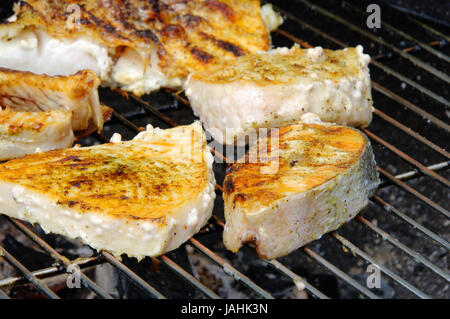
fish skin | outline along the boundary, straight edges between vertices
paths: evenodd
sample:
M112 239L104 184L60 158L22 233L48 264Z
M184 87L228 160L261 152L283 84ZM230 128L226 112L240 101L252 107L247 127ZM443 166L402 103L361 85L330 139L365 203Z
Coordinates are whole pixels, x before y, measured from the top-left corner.
M200 230L210 218L215 198L215 180L212 168L213 158L207 145L204 133L199 123L165 130L149 127L132 141L121 141L115 137L114 142L90 147L66 149L32 154L0 165L0 210L3 214L41 225L44 230L73 238L80 237L83 242L97 249L105 249L117 256L124 254L134 257L157 256L176 248Z
M375 192L379 183L379 179L374 156L370 143L366 136L358 130L333 124L306 121L279 129L279 142L261 155L256 155L256 145L251 148L248 156L260 159L257 163L234 163L229 166L224 184L225 219L226 223L223 235L224 243L228 249L236 253L245 242L252 242L261 258L272 259L283 256L335 229L356 216L360 210L368 204L368 200ZM258 139L259 145L272 145L272 136ZM262 173L262 170L270 168L273 164L273 172ZM279 156L279 162L267 160Z

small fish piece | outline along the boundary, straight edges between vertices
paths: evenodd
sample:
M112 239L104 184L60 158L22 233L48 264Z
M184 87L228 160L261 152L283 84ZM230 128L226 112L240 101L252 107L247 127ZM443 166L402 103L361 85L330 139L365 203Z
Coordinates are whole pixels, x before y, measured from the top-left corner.
M132 92L137 95L146 94L164 87L180 88L188 75L193 72L205 69L225 59L232 59L245 54L270 49L270 28L276 27L282 22L278 15L269 7L264 8L264 16L268 20L266 25L261 13L261 5L259 0L195 0L185 1L163 0L154 1L142 0L63 0L53 1L27 0L18 2L14 8L15 14L0 25L0 67L53 75L69 75L83 69L90 69L97 73L102 81L103 85Z
M99 78L94 72L87 70L81 71L73 75L67 76L50 76L0 68L0 108L8 107L15 111L39 112L56 110L73 112L72 123L72 127L74 131L79 131L86 130L91 123L95 125L98 131L102 130L104 122L102 107L99 100L98 89L100 82Z
M111 143L82 148L73 148L32 154L0 165L0 212L12 217L39 224L45 231L76 238L98 250L106 249L116 256L126 254L131 257L158 256L178 247L201 229L211 217L215 195L215 179L212 169L213 157L206 143L205 135L200 124L197 122L191 125L164 130L149 126L131 141L123 141L116 133Z

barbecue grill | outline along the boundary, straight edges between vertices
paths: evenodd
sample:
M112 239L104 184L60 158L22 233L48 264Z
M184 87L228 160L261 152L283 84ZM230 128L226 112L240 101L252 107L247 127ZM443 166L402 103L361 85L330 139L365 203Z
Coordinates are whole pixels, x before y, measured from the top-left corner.
M446 150L450 135L449 53L450 29L431 21L425 21L385 5L381 6L382 28L370 30L366 25L368 3L324 0L316 1L299 0L295 1L273 1L274 8L284 16L285 22L272 36L274 46L291 46L296 43L303 47L320 46L336 49L361 44L372 57L371 70L375 111L373 121L368 128L362 130L372 141L382 183L368 205L355 219L333 232L285 257L270 261L260 260L250 247L245 247L237 254L227 253L221 241L223 218L222 188L218 186L214 216L203 230L175 251L158 258L146 258L140 262L126 257L120 260L106 251L97 252L60 236L46 234L39 228L5 216L0 218L0 298L78 298L82 297L97 298L226 298L232 297L255 298L448 298L450 277L448 268L449 248L449 154ZM131 139L148 124L165 128L193 122L194 116L183 93L165 90L141 98L101 89L101 101L114 109L113 117L101 134L95 133L78 141L82 146L107 142L114 132L120 132L124 139ZM68 289L65 281L72 273L75 265L81 269L81 289ZM226 165L218 160L215 169L218 185L222 183ZM377 275L378 270L381 277L379 288L371 288L366 284L370 275ZM220 152L215 151L216 159L225 159Z

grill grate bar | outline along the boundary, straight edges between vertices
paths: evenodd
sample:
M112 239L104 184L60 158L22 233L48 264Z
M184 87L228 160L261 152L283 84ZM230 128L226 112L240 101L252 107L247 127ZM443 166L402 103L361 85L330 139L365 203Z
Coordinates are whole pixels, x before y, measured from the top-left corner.
M418 296L422 298L432 298L421 291L385 267L380 267L380 269L393 279L406 288ZM275 260L268 262L276 269L284 273L288 276L293 280L296 285L299 280L305 285L305 288L307 288L306 283L302 278L298 276ZM359 255L368 262L379 265L370 257L357 247L341 236L340 235L340 239L346 240L345 246L351 245L352 246L351 250L355 251ZM322 258L319 262L326 267L330 264L324 259ZM218 224L224 228L224 222L218 219ZM333 232L332 235L336 238L337 233ZM337 268L335 269L329 269L336 274L335 272ZM349 284L353 286L353 283L348 282ZM347 278L342 278L345 282ZM418 225L423 228L425 227ZM358 287L354 287L358 289ZM311 288L315 289L314 287Z
M391 151L420 170L424 174L434 179L435 179L443 184L448 187L450 186L450 182L442 176L431 170L419 162L403 152L391 144L385 141L376 135L365 128L360 129L371 138Z
M308 255L321 264L330 271L348 284L362 293L371 299L379 299L380 297L376 295L360 284L355 280L322 257L307 247L302 248L306 253Z
M450 37L437 30L426 24L410 16L408 16L408 19L412 21L423 28L446 40L448 42L450 42Z
M94 132L93 134L97 139L103 143L108 143L111 141L101 133L97 132Z
M400 96L384 87L378 83L372 80L371 82L373 89L409 109L424 118L428 120L437 126L449 132L450 132L450 125L449 125L441 120ZM306 42L296 37L281 29L277 29L277 32L287 38L303 46L308 48L312 48L313 46ZM336 39L332 38L340 47L345 47L345 44ZM316 31L321 32L320 29ZM370 62L373 63L374 61Z
M140 106L145 108L149 112L163 120L167 124L173 127L179 126L178 125L178 123L177 123L163 113L158 110L149 103L146 101L138 97L133 94L130 94L132 100Z
M407 127L391 117L386 114L375 108L374 110L374 114L375 114L404 132L418 140L422 143L444 156L448 159L450 158L450 153L447 152L447 151L430 141L411 129Z
M62 267L66 270L72 265L70 260L57 252L55 249L48 244L20 221L9 217L5 216L9 221L27 236L39 246L48 254L54 259L60 263ZM90 289L103 298L108 299L114 299L110 295L101 288L93 281L83 273L81 273L81 283L86 287Z
M359 214L356 218L361 222L379 235L384 239L388 241L395 246L412 257L412 258L421 263L428 268L433 271L437 274L445 279L450 282L450 275L442 269L431 262L415 251L411 249L392 236L370 222L360 215Z
M222 267L224 272L228 275L243 283L243 284L257 293L262 297L266 299L274 299L274 297L267 291L260 287L246 276L233 267L228 263L224 261L224 260L194 238L191 238L190 241L196 248Z
M298 275L282 264L279 261L275 260L269 260L271 261L267 261L267 263L279 272L285 276L291 279L297 287L302 288L304 285L304 289L317 298L322 299L329 299L329 297L324 294L305 280L305 279Z
M47 285L37 278L21 263L4 248L5 247L0 246L0 256L4 259L15 268L21 272L27 280L31 283L50 299L60 299L59 296L54 293Z
M393 76L406 83L413 87L422 93L432 98L438 102L446 106L446 107L450 107L450 101L426 88L425 87L410 79L402 75L398 72L376 61L371 61L371 65L372 64L378 68L383 70L386 73Z
M428 295L419 290L418 288L412 285L408 282L381 264L380 264L375 260L348 240L335 232L332 232L331 235L346 247L369 263L377 266L380 270L407 289L417 296L423 299L431 299L431 296Z
M447 62L448 63L450 63L450 57L447 55L418 40L410 35L386 22L382 19L380 24L400 35L404 38L410 41L414 42L423 49L427 51L437 57ZM365 12L344 0L344 4L348 7L354 11L358 12L360 14L365 15ZM402 50L403 52L407 52L406 50Z
M51 276L55 276L62 273L66 273L59 267L54 266L46 268L31 272L32 274L40 279L46 278ZM103 263L103 260L97 257L89 257L84 259L80 258L74 261L72 261L72 265L76 265L82 269L85 267L92 265L98 265ZM16 277L11 277L0 280L0 287L3 287L26 282L26 278L21 276Z
M385 41L380 37L374 35L351 23L327 10L317 5L313 4L306 0L297 0L312 9L327 17L332 19L346 26L350 29L359 33L373 41L378 43L390 49L404 58L428 72L432 74L436 77L450 84L450 77L436 68L404 51Z
M374 195L371 200L372 202L381 207L388 213L393 213L400 218L411 225L415 228L418 229L427 236L435 241L448 250L450 250L450 243L427 228L418 223L414 220L403 213L376 195Z
M371 63L386 73L391 75L415 88L419 91L439 102L447 106L450 106L450 102L448 100L441 96L424 87L416 82L406 77L383 64L373 60L372 59ZM343 48L347 46L346 44L322 31L306 22L294 16L290 13L276 6L272 6L275 8L293 21L303 26L324 38L334 43Z
M419 199L424 202L428 205L441 213L448 218L450 218L450 213L445 209L430 199L398 179L393 176L386 171L379 167L378 166L378 171L392 182L404 190L408 192Z
M113 266L123 274L135 284L142 289L147 293L158 299L166 299L166 297L164 296L135 273L130 269L118 260L112 255L108 252L101 250L101 254L107 261L109 263Z
M172 270L176 273L183 279L189 283L193 286L200 290L203 294L212 299L222 299L217 294L212 291L193 276L190 274L177 264L168 257L164 255L162 256L161 257L162 261Z

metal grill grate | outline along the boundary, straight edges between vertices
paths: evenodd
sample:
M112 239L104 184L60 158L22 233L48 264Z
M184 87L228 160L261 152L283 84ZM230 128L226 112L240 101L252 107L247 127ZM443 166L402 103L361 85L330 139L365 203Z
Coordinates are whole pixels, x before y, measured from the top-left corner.
M299 287L315 298L328 298L327 294L306 278L297 274L298 265L307 265L320 272L328 273L337 279L338 285L354 291L357 296L372 298L395 296L415 296L420 298L447 297L450 278L446 263L450 246L448 240L448 179L449 153L440 144L448 142L450 127L443 119L448 117L448 89L449 77L445 71L449 66L448 45L449 37L428 23L421 22L404 14L400 15L402 22L392 18L399 14L385 9L393 22L383 21L382 36L358 25L367 18L360 8L345 2L341 5L328 1L319 1L314 4L307 0L297 0L274 8L285 16L286 22L272 35L275 46L290 46L295 42L304 47L315 45L338 48L362 43L374 58L371 64L374 94L375 116L370 128L362 130L372 139L383 183L367 208L348 225L301 249L293 257L263 262L265 269L289 280L292 286ZM59 298L43 280L64 274L73 263L83 269L109 263L151 298L165 298L162 292L137 274L134 270L104 250L91 257L69 260L40 237L35 230L20 221L3 216L3 219L16 227L54 260L54 265L32 272L0 245L0 255L4 261L18 270L21 275L0 280L0 298L11 298L1 288L29 283L49 298ZM106 104L115 108L112 121L105 125L104 135L96 133L80 142L87 144L106 142L113 131L126 132L131 139L148 122L163 127L179 125L173 118L180 118L183 124L192 122L194 118L187 101L180 92L167 91L142 98L131 96L129 100L106 90L102 93ZM246 288L250 297L273 298L277 293L273 285L266 283L242 265L242 260L227 261L223 251L203 240L205 234L213 234L216 241L220 241L220 233L223 226L221 204L216 202L215 217L206 230L188 241L190 245L220 267L224 273ZM352 262L378 265L383 276L395 289L393 295L386 295L366 287L365 280L346 267L340 267L339 259L351 258ZM179 277L207 298L220 298L213 288L202 282L169 256L162 256L154 260L161 262L176 275L163 281L177 281ZM387 244L392 247L394 255L403 254L408 258L400 268L390 265L389 260L374 253L373 247ZM113 297L91 278L82 272L81 284L101 298ZM426 250L419 248L409 239L400 241L398 232L411 232L414 239L438 254L440 258L429 258ZM358 238L352 239L356 228L372 236L368 243L360 244ZM416 265L421 265L420 272L428 272L428 280L419 286L415 278ZM420 34L412 36L404 27L414 25ZM223 176L224 165L217 165L218 175ZM389 220L381 226L377 225L376 218ZM221 196L222 188L218 185L217 192ZM388 83L392 90L385 87L382 83ZM238 254L249 254L249 249ZM413 274L406 273L412 266ZM430 190L439 190L437 195ZM216 156L224 156L216 151Z

